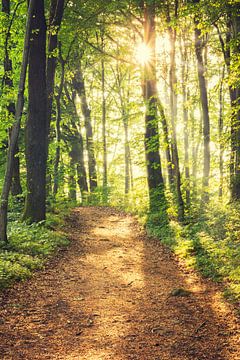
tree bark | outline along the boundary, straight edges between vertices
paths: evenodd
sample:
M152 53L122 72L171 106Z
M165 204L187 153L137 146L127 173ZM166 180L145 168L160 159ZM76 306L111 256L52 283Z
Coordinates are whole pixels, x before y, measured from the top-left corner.
M183 37L183 43L184 44L180 43L181 58L181 63L182 89L183 111L184 134L184 159L185 175L185 179L186 185L185 183L186 191L186 204L189 209L190 205L190 179L189 156L189 131L188 127L189 119L187 101L188 101L187 78L189 69L188 64L187 47L185 41L184 35L182 35Z
M58 35L59 29L61 25L64 9L64 0L51 0L50 9L49 25L48 26L49 30L48 41L48 51L46 75L47 77L47 118L47 132L49 135L50 126L52 111L52 107L54 91L54 82L56 66L57 62L57 58L56 54L58 41Z
M12 61L9 55L9 45L10 33L10 29L8 29L8 33L6 35L5 45L4 68L3 85L8 89L13 89L12 72ZM18 155L19 151L18 143L16 145L13 164L13 169L11 189L12 195L16 196L22 194L22 190L20 178L20 164ZM2 12L4 12L9 20L10 12L10 0L2 0ZM11 101L7 106L8 113L10 118L15 118L15 113L16 111L14 102ZM10 137L11 129L8 136Z
M172 160L174 167L173 173L174 175L176 189L177 201L178 219L181 223L184 219L184 205L181 188L181 176L180 171L178 150L177 141L176 129L177 109L177 94L176 89L177 85L176 70L176 58L175 60L176 54L176 30L169 26L169 36L171 45L170 52L170 72L169 76L170 86L170 101L171 115L172 137L171 147L172 149Z
M164 186L161 166L161 162L159 148L159 132L158 128L157 105L156 69L156 41L155 18L155 0L151 4L145 3L144 10L144 39L145 43L151 50L152 55L149 63L144 65L144 71L143 94L146 105L145 122L145 151L147 170L147 177L149 193L149 203L151 212L157 212L163 209L165 205Z
M54 169L53 188L53 194L55 198L56 196L58 191L59 185L59 169L60 155L60 151L61 131L61 126L60 128L61 120L61 106L59 93L56 97L56 143L56 148L54 165Z
M97 186L97 181L96 162L94 148L93 138L93 134L91 118L91 111L89 108L87 101L84 79L80 65L74 75L74 77L72 81L73 87L77 92L81 100L81 108L84 119L84 123L86 131L87 155L88 153L88 165L89 175L90 191L93 192Z
M27 193L23 218L31 223L45 220L46 214L46 172L47 150L47 107L46 84L46 27L44 11L44 0L39 0L35 3L34 10L34 14L32 28L32 39L30 44L29 61L29 73L28 77L29 91L29 105L28 116L26 124L26 156L27 178Z
M1 197L0 216L0 242L7 242L7 222L8 200L11 184L13 170L13 166L16 146L18 139L24 102L24 93L29 51L30 45L31 26L33 19L33 14L36 0L30 0L29 3L27 21L24 43L23 55L22 60L20 79L19 84L18 93L15 116L15 122L12 129L10 139L7 158L7 163Z
M107 166L108 168L107 149L106 127L106 104L105 83L105 62L103 57L102 56L101 63L101 76L102 98L102 131L103 153L103 182L102 184L103 188L102 193L103 199L103 203L107 203L108 199L108 173ZM103 52L104 50L104 31L102 28L101 35L101 48Z
M59 61L61 65L61 78L59 87L57 95L55 96L56 104L56 114L57 112L56 121L56 142L57 146L56 149L54 167L53 194L55 197L58 191L59 183L59 170L60 154L61 150L60 146L61 138L61 120L62 116L61 111L61 99L63 90L65 73L65 63L62 57L61 50L61 45L59 42Z
M204 41L202 36L201 31L198 27L198 22L195 18L195 49L197 61L198 79L199 83L200 95L200 100L202 109L203 123L203 138L204 148L203 181L202 180L203 188L203 194L202 198L205 202L209 200L209 186L210 164L210 123L208 102L208 98L206 82L205 75L205 68L203 58Z
M220 176L219 191L219 197L222 198L223 192L223 156L224 150L223 139L222 134L223 136L223 106L224 102L223 89L223 85L225 74L225 66L224 66L222 71L221 80L220 78L219 98L219 120L218 124L219 140L219 147L220 145L219 154L219 172Z
M71 151L70 153L70 166L69 183L68 181L69 189L69 200L71 201L75 201L77 200L76 183L75 177L76 173L75 163L73 158L71 156Z
M125 183L124 192L126 196L128 195L130 188L131 175L130 166L131 161L129 140L129 125L128 127L129 118L126 104L126 100L124 96L121 72L119 67L119 63L117 63L117 76L116 81L117 79L119 97L120 101L122 118L124 131L124 156L125 174L124 179L125 177ZM129 100L129 93L127 97L127 103Z
M159 98L158 100L158 111L159 113L162 126L164 139L164 143L166 158L167 162L168 178L169 184L171 189L174 182L173 167L171 153L170 147L169 132L167 120L163 105L162 104Z
M71 145L71 150L70 155L75 165L76 163L77 175L77 183L78 183L82 198L82 202L84 202L86 198L88 191L88 187L87 180L86 171L84 163L83 150L83 141L81 133L78 130L76 126L75 122L72 122L72 126Z
M239 84L235 84L230 87L230 93L232 112L231 137L231 168L232 172L231 177L231 196L233 200L240 200L240 88ZM239 40L240 28L240 10L238 5L232 5L231 23L232 27L232 34L231 38L232 42L232 54L231 54L234 59L239 58L240 50ZM231 70L231 65L234 65L231 59L230 72Z

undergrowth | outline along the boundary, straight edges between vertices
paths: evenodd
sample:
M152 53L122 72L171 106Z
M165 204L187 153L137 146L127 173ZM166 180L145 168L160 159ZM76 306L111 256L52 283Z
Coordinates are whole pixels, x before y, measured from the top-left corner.
M203 276L210 278L216 282L222 282L225 286L225 294L229 300L240 303L240 224L239 220L240 214L240 206L236 204L225 205L218 202L210 204L207 210L199 212L193 217L188 219L188 223L182 225L173 219L168 222L162 222L161 217L156 214L150 214L145 220L147 230L150 235L157 237L184 261L187 266L199 270Z
M35 270L43 268L43 267L47 260L51 256L56 252L58 248L69 245L69 241L64 233L64 219L67 215L72 204L56 204L47 215L46 221L29 225L21 221L21 202L17 202L11 205L11 211L9 214L9 241L7 245L3 246L0 250L0 289L8 287L15 282L29 278Z

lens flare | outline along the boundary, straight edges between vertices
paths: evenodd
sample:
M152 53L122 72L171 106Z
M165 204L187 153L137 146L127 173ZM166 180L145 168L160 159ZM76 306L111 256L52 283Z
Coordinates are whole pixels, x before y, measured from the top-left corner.
M136 58L137 62L141 64L141 65L145 65L146 64L150 61L152 56L152 52L150 48L144 43L141 43L137 45L136 50Z

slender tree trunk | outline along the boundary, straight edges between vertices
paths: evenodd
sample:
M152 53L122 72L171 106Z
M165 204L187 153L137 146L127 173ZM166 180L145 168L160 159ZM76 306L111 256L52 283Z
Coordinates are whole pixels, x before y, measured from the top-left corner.
M130 172L130 154L129 137L128 116L128 114L125 103L126 101L124 98L122 81L121 77L121 73L119 68L119 64L117 63L117 80L119 96L120 100L122 117L124 130L124 151L125 177L124 175L125 181L125 189L124 191L126 196L128 195L130 188L131 175ZM129 93L128 92L127 100L128 102L129 97Z
M149 203L151 212L158 212L165 206L164 187L159 149L159 136L157 110L157 102L156 71L156 41L155 18L155 1L153 1L151 5L146 2L144 9L144 40L146 45L151 49L152 57L147 65L145 65L144 70L143 97L146 103L145 126L145 151L147 170L147 177L149 193Z
M173 167L171 153L169 135L169 133L167 120L163 106L159 98L158 100L158 110L159 112L162 125L164 139L164 143L166 158L167 162L168 178L169 184L171 188L174 182Z
M240 88L239 84L235 84L230 87L230 91L231 105L233 112L232 116L231 135L231 179L231 196L233 200L240 200ZM232 65L236 65L236 58L239 59L240 49L239 41L240 27L240 12L239 5L233 5L232 18L232 38L233 42L232 47L232 56L234 60L231 61ZM231 72L231 66L230 69Z
M82 196L82 198L84 201L88 192L87 175L84 160L84 146L83 139L80 129L79 131L76 125L76 121L74 121L74 119L78 119L78 115L76 106L75 101L75 96L73 96L73 99L75 114L74 118L72 122L73 135L72 142L72 151L74 155L74 159L75 163L77 166L77 180Z
M222 134L223 136L223 106L224 102L223 91L223 85L225 74L225 67L224 65L222 72L221 81L220 79L219 98L219 121L218 125L219 135L219 142L220 146L219 153L219 170L220 176L219 193L219 197L222 198L223 192L223 156L224 150Z
M71 129L67 129L68 136L71 148L70 154L71 162L77 165L77 180L80 190L82 196L82 200L85 200L86 196L88 193L88 187L86 170L84 160L84 147L83 138L81 133L81 129L79 129L76 125L79 121L78 111L76 105L76 94L74 91L71 97L66 86L65 85L64 89L69 102L73 104L74 113L72 114Z
M23 218L31 223L45 220L46 214L46 172L47 150L47 107L46 84L46 27L44 11L44 0L39 0L35 3L34 10L34 14L32 28L32 39L30 44L29 61L29 105L28 116L26 126L26 156L27 178L27 193Z
M7 159L7 163L3 186L1 195L0 218L0 242L7 242L7 222L8 200L11 184L13 170L13 166L16 146L18 139L24 102L24 93L29 51L30 45L31 26L33 18L33 13L36 1L37 0L30 0L29 3L27 21L25 36L23 53L18 93L15 116L15 122L12 128L9 145Z
M75 161L74 160L71 156L71 151L70 153L70 166L69 181L68 186L69 184L69 200L71 201L75 201L77 200L76 183L75 177L76 173Z
M187 49L184 37L183 39L183 43L184 44L180 43L181 57L182 67L181 65L182 75L182 92L183 108L183 112L184 134L184 164L185 170L186 192L186 204L189 209L190 203L190 179L189 156L189 136L188 125L189 121L188 110L187 102L188 102L187 79L189 69L188 66L188 62Z
M61 25L64 9L64 0L51 0L50 9L49 23L48 27L49 29L48 42L48 48L47 67L46 71L47 75L47 132L49 135L50 126L52 111L52 107L54 92L54 83L55 73L57 62L57 58L56 54L58 41L58 35L59 29Z
M106 105L105 84L105 65L104 58L102 58L101 61L101 75L102 95L102 131L103 151L103 202L106 203L108 199L108 188L107 190L108 184L107 163L107 150L106 129ZM101 37L101 45L103 52L104 50L104 33L102 30Z
M90 190L92 193L97 186L97 181L96 162L94 148L93 138L93 134L91 118L91 112L88 105L86 96L85 83L83 76L80 65L75 73L72 83L74 88L77 92L81 100L81 108L84 119L84 123L86 131L86 136L87 150L88 158L89 180L90 186Z
M187 105L186 105L188 98L187 93L186 91L183 95L183 99L184 105L183 104L184 129L184 157L185 169L186 189L186 202L188 209L190 206L190 201L191 203L190 196L190 176L189 157L189 132L188 128L189 118L188 114Z
M10 30L6 35L5 46L4 67L3 86L5 86L8 90L13 88L12 73L12 61L9 55L9 50ZM13 169L11 189L12 195L16 196L22 193L22 190L20 178L20 164L18 155L19 151L18 144L16 144L13 165ZM10 11L10 0L2 0L2 12L5 13L9 21ZM15 104L11 101L7 107L8 113L10 118L14 118L16 110L15 109ZM11 131L10 129L9 138L11 135Z
M82 198L83 203L85 199L88 192L88 188L86 176L86 171L84 163L83 152L83 142L81 134L79 133L75 123L72 123L72 128L73 134L71 137L71 151L70 155L75 165L76 163L77 173L77 183L78 183Z
M176 49L176 30L169 26L169 36L171 45L170 56L170 78L169 76L170 84L170 102L171 114L172 136L172 144L171 142L172 150L172 161L174 165L174 175L176 190L177 199L178 221L184 221L184 204L182 196L181 187L181 176L180 171L178 150L177 141L176 129L177 109L177 94L176 89L177 85L176 70L176 61L175 57Z
M203 200L208 202L209 198L209 186L210 164L210 124L208 103L208 99L206 82L205 75L205 70L203 58L204 41L201 32L201 30L197 27L198 23L195 19L195 49L197 61L198 78L199 82L200 96L200 100L202 108L203 124L203 134L204 150L203 181Z
M61 150L60 146L61 138L61 99L63 90L65 73L65 63L62 57L61 50L61 45L59 42L59 59L61 66L61 79L59 87L58 93L55 98L56 102L56 110L57 114L56 119L56 144L57 142L56 150L54 166L54 179L53 194L55 197L58 191L59 183L59 170L60 154Z
M59 171L60 153L60 149L61 133L61 129L60 125L61 121L61 107L60 98L59 93L56 97L56 110L57 114L56 119L56 144L57 142L56 149L54 166L54 170L53 189L53 193L54 197L56 196L58 191L59 185Z
M123 119L124 133L124 149L125 167L125 195L128 195L130 188L130 152L129 139L128 120L128 116L124 110L122 112Z

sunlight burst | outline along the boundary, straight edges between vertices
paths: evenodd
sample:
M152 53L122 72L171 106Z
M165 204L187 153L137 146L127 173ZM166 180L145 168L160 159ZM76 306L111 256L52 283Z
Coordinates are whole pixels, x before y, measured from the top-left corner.
M150 48L144 43L141 43L137 45L136 50L136 60L142 65L143 65L147 64L150 60L152 56L152 52Z

